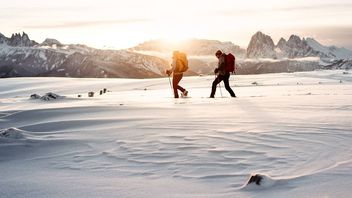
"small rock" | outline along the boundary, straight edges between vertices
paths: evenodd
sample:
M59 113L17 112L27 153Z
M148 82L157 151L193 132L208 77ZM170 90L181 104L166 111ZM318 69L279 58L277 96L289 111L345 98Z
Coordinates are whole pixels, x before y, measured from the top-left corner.
M40 99L41 97L41 96L37 94L33 94L29 97L32 99Z
M247 184L247 185L253 183L255 183L257 185L261 185L261 181L263 180L263 176L262 176L258 174L254 175L252 175L249 180Z
M88 92L88 97L94 97L94 92Z
M44 96L40 97L40 99L46 101L58 99L63 98L63 97L57 94L50 92L48 94L47 92Z

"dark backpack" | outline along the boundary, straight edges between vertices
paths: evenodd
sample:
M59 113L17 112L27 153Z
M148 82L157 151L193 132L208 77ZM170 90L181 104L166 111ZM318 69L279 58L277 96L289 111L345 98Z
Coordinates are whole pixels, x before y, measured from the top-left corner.
M235 68L236 70L235 63L235 56L232 54L230 53L226 55L226 62L225 71L231 73L235 73Z

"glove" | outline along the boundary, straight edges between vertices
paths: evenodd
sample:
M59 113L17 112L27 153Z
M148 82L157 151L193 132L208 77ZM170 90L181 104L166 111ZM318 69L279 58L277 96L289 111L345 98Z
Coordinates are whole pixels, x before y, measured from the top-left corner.
M166 70L166 74L169 76L170 76L172 72L170 70Z
M218 73L219 69L217 68L215 68L214 71L215 74Z

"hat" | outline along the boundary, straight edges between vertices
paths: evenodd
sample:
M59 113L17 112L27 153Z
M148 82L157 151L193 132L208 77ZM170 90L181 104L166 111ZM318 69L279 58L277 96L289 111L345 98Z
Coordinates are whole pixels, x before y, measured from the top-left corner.
M222 53L221 49L220 51L219 49L215 54L216 56L220 56Z

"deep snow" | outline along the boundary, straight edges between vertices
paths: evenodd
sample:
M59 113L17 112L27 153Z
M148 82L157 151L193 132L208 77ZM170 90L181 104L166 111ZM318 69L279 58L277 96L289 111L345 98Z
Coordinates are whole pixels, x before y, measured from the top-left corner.
M350 197L352 181L352 75L337 71L316 71L299 73L238 76L232 77L231 84L239 98L230 99L222 84L224 98L208 98L213 77L186 77L181 82L190 92L190 98L172 99L168 78L143 80L121 79L24 78L0 79L0 197ZM66 97L55 100L46 101L29 99L31 94L43 94L52 92ZM261 187L255 184L245 185L251 175L256 173L264 176ZM111 92L92 98L87 97L88 91L98 91L106 87Z

